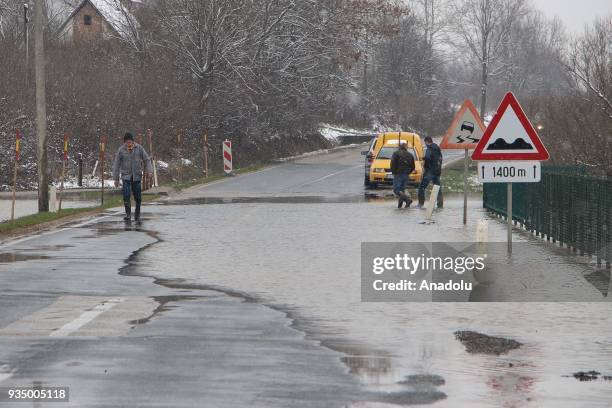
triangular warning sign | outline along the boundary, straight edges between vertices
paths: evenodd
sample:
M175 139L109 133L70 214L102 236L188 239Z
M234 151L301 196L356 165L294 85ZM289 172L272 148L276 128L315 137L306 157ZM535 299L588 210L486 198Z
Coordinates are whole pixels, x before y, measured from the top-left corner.
M485 127L473 103L469 100L465 100L460 109L455 116L440 145L441 149L474 149L482 137L485 130Z
M544 161L549 159L549 154L515 97L512 93L507 93L498 108L494 117L472 155L472 160L478 161L495 160L525 160Z

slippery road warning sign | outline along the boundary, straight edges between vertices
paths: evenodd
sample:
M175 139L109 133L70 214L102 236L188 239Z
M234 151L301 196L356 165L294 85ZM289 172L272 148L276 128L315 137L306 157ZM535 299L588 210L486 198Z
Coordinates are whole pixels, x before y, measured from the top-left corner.
M523 160L544 161L549 159L549 154L518 102L512 93L507 93L497 110L496 114L484 133L471 158L476 161L495 160Z
M460 109L455 116L440 145L441 149L474 149L482 137L485 130L485 127L473 103L469 100L465 100Z

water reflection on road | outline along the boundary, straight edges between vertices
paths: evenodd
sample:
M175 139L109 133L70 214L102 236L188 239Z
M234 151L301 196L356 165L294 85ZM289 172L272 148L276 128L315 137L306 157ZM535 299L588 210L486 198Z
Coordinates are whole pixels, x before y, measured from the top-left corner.
M134 267L160 278L185 278L189 282L246 293L263 302L285 310L295 319L295 327L328 347L345 353L343 360L348 370L359 378L367 390L395 393L408 389L432 398L422 403L437 401L435 406L508 406L609 406L612 399L612 383L603 380L582 382L566 375L578 371L595 370L612 375L612 316L609 303L362 303L360 296L360 246L362 241L382 242L389 241L460 241L476 236L475 226L460 226L461 201L451 199L432 225L421 224L423 213L416 210L397 211L392 201L381 200L369 201L363 198L359 200L278 198L191 201L191 205L147 206L162 241L143 252ZM452 333L458 330L470 330L516 339L525 345L501 356L468 354ZM478 201L472 201L469 214L471 220L485 218ZM503 226L491 223L490 238L502 240L505 233ZM379 402L403 403L394 399ZM445 399L433 398L441 394Z
M15 211L15 217L21 217L37 213L38 209L38 201L31 199L21 199L16 202ZM85 200L64 200L62 204L62 208L72 208L93 207L99 204L96 202ZM10 219L11 209L12 204L11 200L0 199L0 222L5 221Z

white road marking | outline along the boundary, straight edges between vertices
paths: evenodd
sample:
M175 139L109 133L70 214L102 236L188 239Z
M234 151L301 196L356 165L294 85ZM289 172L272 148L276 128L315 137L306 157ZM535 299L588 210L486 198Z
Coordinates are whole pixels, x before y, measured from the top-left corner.
M363 164L362 164L355 166L333 173L327 175L311 181L306 182L291 188L300 187L301 187L309 185L314 184L329 178L355 169L363 167Z
M66 324L57 330L50 333L49 337L65 337L78 330L85 325L93 320L101 314L111 309L125 300L121 298L114 298L97 305L91 310L85 312L76 319Z
M7 365L0 365L0 383L12 377L12 373L9 366Z
M190 192L202 190L207 188L213 186L224 183L230 181L234 179L234 177L225 177L225 178L212 182L193 186L188 188L184 190L180 193L181 195L186 194ZM240 174L237 175L237 177L241 177L243 178L247 176L258 174L264 172L275 169L281 166L282 165L272 165L259 170L254 171Z
M12 373L11 367L6 364L2 364L4 365L0 365L0 383L3 381L7 380L13 376L13 371Z

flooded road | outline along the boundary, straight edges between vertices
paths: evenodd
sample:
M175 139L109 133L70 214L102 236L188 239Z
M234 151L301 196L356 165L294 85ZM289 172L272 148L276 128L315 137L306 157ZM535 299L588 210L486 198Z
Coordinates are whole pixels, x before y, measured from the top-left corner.
M142 226L123 226L117 213L100 221L66 230L52 237L13 246L12 253L37 257L0 265L5 316L0 322L0 362L18 373L12 378L32 379L41 373L30 358L28 369L19 371L19 356L28 355L10 336L35 330L24 323L36 310L63 310L65 299L58 303L57 296L77 295L88 297L69 300L92 305L109 296L131 299L134 304L113 321L119 328L89 328L94 334L106 333L107 340L94 344L101 350L92 357L82 340L70 359L66 351L56 350L46 376L72 361L91 367L104 367L109 358L130 361L117 378L105 377L104 390L119 389L124 397L131 390L120 379L152 375L152 384L162 384L164 378L173 378L172 392L165 396L150 387L163 406L321 406L386 407L427 404L443 407L576 407L608 407L612 402L612 382L603 377L612 375L612 315L606 292L596 288L584 277L595 272L591 266L576 262L528 236L516 233L514 238L525 245L527 262L545 258L535 271L526 267L525 275L555 283L550 292L566 290L592 302L422 303L367 303L361 301L361 242L476 241L478 220L488 220L490 241L504 241L505 226L487 216L477 198L470 200L467 228L461 224L462 197L447 197L444 210L436 211L434 224L424 224L424 212L415 209L398 211L385 190L363 191L363 159L356 148L331 154L312 157L186 191L166 201L146 206ZM454 332L467 330L512 339L523 345L502 355L468 353ZM72 385L78 406L93 406L97 399L95 378L77 378L86 371L66 370L61 378ZM594 370L602 374L595 380L581 381L572 374ZM200 388L189 401L176 396L189 385ZM58 347L29 334L31 348ZM115 406L143 406L152 401L142 396L131 405L114 398ZM25 306L15 296L49 293ZM65 268L76 262L87 263L87 269ZM45 276L47 280L32 283L33 276ZM74 247L43 248L50 243ZM151 360L168 353L158 364ZM219 387L223 392L213 393L210 386ZM226 359L216 360L221 351Z
M38 201L31 199L20 199L16 202L15 211L15 217L21 217L37 213L38 211ZM93 207L99 204L96 202L84 200L64 200L62 204L63 208L74 208ZM12 202L10 200L0 199L0 222L2 222L10 219Z

